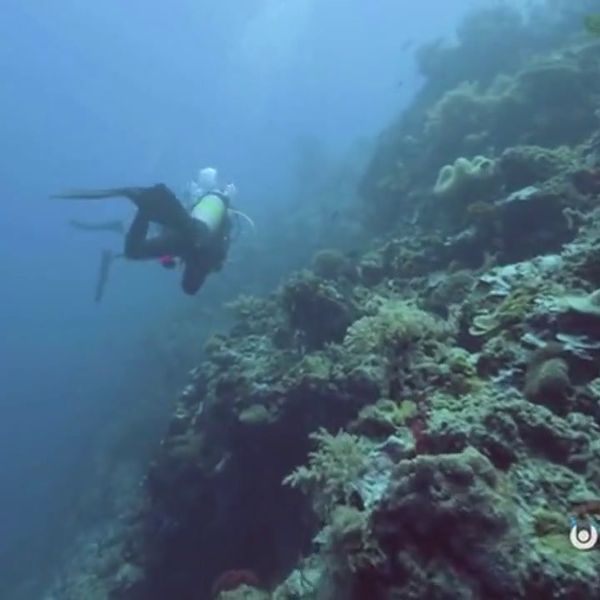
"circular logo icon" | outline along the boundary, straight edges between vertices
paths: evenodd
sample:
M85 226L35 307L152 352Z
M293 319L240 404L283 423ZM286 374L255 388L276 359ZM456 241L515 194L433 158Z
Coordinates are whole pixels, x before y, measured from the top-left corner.
M590 550L595 547L595 546L598 541L598 530L592 525L590 525L586 528L580 528L575 522L571 528L569 538L572 545L579 550Z

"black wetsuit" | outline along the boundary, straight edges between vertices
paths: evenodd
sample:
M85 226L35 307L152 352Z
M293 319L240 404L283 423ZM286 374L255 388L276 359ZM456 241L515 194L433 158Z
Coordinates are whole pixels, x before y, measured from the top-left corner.
M182 288L186 294L195 294L200 288L209 273L220 269L225 259L229 244L230 230L229 218L225 219L220 231L215 234L210 232L204 223L193 218L171 190L161 183L149 188L131 188L126 195L137 205L138 211L126 235L124 253L127 258L139 260L159 258L168 255L180 258L184 264ZM151 221L164 227L163 231L156 236L148 237L148 231ZM227 197L221 196L227 204Z

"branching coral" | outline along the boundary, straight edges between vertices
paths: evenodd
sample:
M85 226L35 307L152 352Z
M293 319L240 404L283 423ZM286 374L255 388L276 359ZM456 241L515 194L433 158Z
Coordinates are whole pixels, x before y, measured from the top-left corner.
M311 497L315 511L322 519L326 520L336 506L342 504L349 504L354 488L354 484L364 472L367 466L367 458L369 450L369 443L362 438L345 432L339 432L335 437L322 428L310 436L318 445L317 449L309 454L308 466L300 466L290 475L284 479L284 483L300 489Z

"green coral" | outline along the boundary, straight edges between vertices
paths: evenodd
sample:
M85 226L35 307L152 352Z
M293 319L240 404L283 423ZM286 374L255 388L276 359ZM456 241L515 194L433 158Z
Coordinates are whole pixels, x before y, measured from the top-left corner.
M341 431L334 436L322 428L309 437L318 444L317 449L309 454L308 466L301 466L283 480L285 484L298 488L311 497L315 511L322 519L326 520L336 506L343 504L349 504L351 495L354 490L354 484L365 471L367 464L367 458L370 448L368 442L361 437Z
M552 534L561 534L564 538L565 526L565 513L545 508L538 508L533 512L534 528L536 535L540 537Z
M323 249L316 253L313 258L312 265L315 274L325 279L335 280L344 277L352 276L353 270L350 260L341 251L334 249Z
M353 431L372 437L385 437L391 435L399 428L405 426L409 420L417 414L418 408L416 403L410 400L405 400L398 403L389 399L381 399L375 404L366 406L361 410L357 418L351 426Z
M383 260L383 258L379 252L371 251L363 256L358 266L358 272L361 282L366 286L375 286L381 282L385 275Z
M278 318L280 314L279 308L271 298L260 298L250 295L242 294L232 301L225 304L225 308L232 313L236 321L234 330L237 335L246 335L252 333L271 333L278 325Z
M326 527L325 534L326 543L323 550L327 560L328 571L335 576L346 576L366 571L385 561L384 556L371 533L369 525L369 514L350 506L338 506L333 511L330 524Z
M383 301L376 314L363 317L354 322L348 329L343 342L344 347L353 354L362 356L374 353L384 353L392 352L404 346L409 346L425 338L444 338L448 333L448 328L441 320L409 303L401 301L387 299Z
M285 379L285 383L291 383L295 381L301 381L306 384L312 384L316 385L321 384L325 385L333 378L334 365L331 359L323 352L316 352L305 354L297 364L293 366Z
M459 347L451 347L445 355L445 360L448 370L448 375L446 385L450 392L459 395L467 393L476 390L482 383L478 376L474 356L464 349Z
M473 318L469 333L474 336L484 336L492 333L501 328L509 329L515 326L523 324L529 312L532 310L536 296L536 292L531 289L524 288L516 290L507 296L497 308L491 312L487 310L481 312Z

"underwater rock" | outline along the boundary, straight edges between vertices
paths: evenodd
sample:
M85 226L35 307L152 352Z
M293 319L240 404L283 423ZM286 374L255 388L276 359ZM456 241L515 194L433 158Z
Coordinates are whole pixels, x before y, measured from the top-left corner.
M356 309L351 300L345 297L332 285L306 271L301 273L286 283L281 292L283 305L292 327L302 332L309 347L316 349L321 348L325 343L342 340L348 327L356 317Z
M600 246L593 240L584 240L580 242L575 241L571 246L569 254L567 257L574 275L595 287L600 286Z
M583 335L574 335L560 332L556 334L556 340L562 344L566 352L569 352L581 359L587 361L594 361L594 354L598 354L600 350L600 340L595 340Z
M373 532L381 547L397 557L393 579L398 582L397 593L406 593L410 597L420 597L410 592L419 579L419 560L413 557L427 555L431 557L430 566L449 560L457 567L456 572L446 572L446 585L452 585L453 580L461 588L464 583L481 597L521 597L523 590L523 559L527 545L516 535L514 513L515 509L501 491L498 475L490 462L473 448L466 448L462 453L419 457L411 461L403 461L394 469L393 480L385 496L373 512ZM422 597L431 597L424 588Z
M457 157L473 151L481 150L489 144L490 131L489 122L490 107L488 98L481 91L478 83L465 81L450 90L445 92L441 97L428 111L424 123L424 130L425 138L435 150L435 155L440 157L444 156ZM477 136L478 142L475 146L471 140L473 136Z
M404 401L398 404L391 400L382 399L375 404L364 407L360 412L358 416L348 427L349 431L357 433L372 438L386 438L396 433L398 429L406 425L409 420L417 413L417 407L415 403L409 400Z
M600 172L598 168L585 168L575 171L572 175L572 181L578 192L585 195L590 195L597 196L600 192Z
M538 146L516 146L505 149L499 160L499 168L508 191L521 190L548 180L558 175L573 164L576 160L573 151L567 147L561 147L557 149L550 149Z
M458 399L448 395L436 393L431 400L427 422L427 433L429 453L441 454L461 452L469 446L474 447L488 458L497 469L506 470L517 461L524 449L516 424L505 411L499 412L496 408L507 406L515 401L509 398L503 399L501 395L486 388L481 388Z
M456 304L461 304L475 285L476 281L475 276L469 271L465 270L461 270L454 273L448 274L440 274L439 278L431 276L429 286L430 291L426 301L426 307L444 317L448 317L448 310L451 305Z
M256 600L264 598L264 593L258 590L259 584L259 578L251 569L230 569L221 574L216 580L213 585L211 591L212 598L222 600L226 598L233 600L234 598L241 599Z
M554 310L558 313L557 320L557 325L560 335L570 336L569 341L574 350L579 349L581 357L594 353L596 342L600 340L600 291L597 290L589 294L568 294L554 298Z
M587 295L577 296L567 296L559 300L561 306L564 310L571 311L595 319L600 319L600 290L597 290Z
M242 585L234 590L221 592L217 597L216 595L215 600L271 600L271 595L268 593L247 585Z
M527 369L524 393L527 398L533 401L549 407L558 414L566 415L570 410L574 401L570 396L572 387L569 375L569 368L564 356L564 349L558 344L551 344L532 353Z
M385 278L385 271L382 257L374 253L371 253L362 258L358 266L359 276L362 283L369 287L379 284Z
M507 197L495 203L497 218L502 238L502 262L515 262L534 256L558 251L565 244L573 239L577 232L571 228L563 213L569 193L562 184L555 182L537 187L531 186L514 192Z
M520 512L502 480L487 459L472 448L467 448L462 453L418 458L413 461L403 461L395 469L393 483L372 515L373 533L380 548L394 559L381 574L399 596L408 598L445 597L448 589L453 589L453 598L525 598L542 591L558 597L572 597L585 598L595 584L586 582L585 573L593 572L593 560L573 571L577 556L569 554L566 532L561 531L562 551L568 553L563 560L540 560L540 556L549 557L548 550L541 545L547 530L541 533L540 542L520 524Z
M589 446L589 440L583 432L573 430L568 421L559 417L549 410L539 405L520 403L506 408L516 424L522 441L533 455L538 455L546 459L559 464L569 465L571 460L584 452Z
M508 205L513 203L526 202L531 201L536 195L540 193L540 189L534 186L529 186L511 193L507 198L497 203L497 205L502 206Z
M355 278L356 271L348 257L338 250L332 249L325 249L317 252L313 258L312 268L316 275L324 279L335 280L345 277L351 279Z
M446 256L441 256L440 251L443 247L442 241L437 237L423 235L415 239L414 237L392 238L380 249L380 255L385 277L389 279L410 278L425 275L448 264L449 260Z

